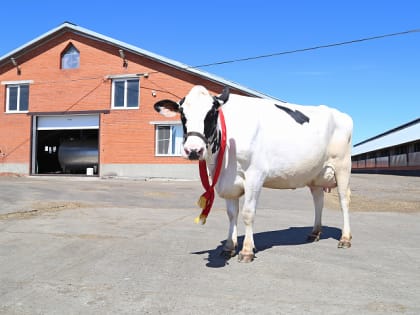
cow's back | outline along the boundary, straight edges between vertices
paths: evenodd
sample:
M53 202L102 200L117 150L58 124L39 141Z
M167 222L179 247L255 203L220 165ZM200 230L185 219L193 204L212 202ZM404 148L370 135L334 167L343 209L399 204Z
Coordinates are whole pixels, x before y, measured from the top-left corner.
M234 146L237 163L237 169L239 176L245 177L246 173L250 171L261 172L265 179L264 186L275 188L290 188L303 187L320 173L332 156L337 156L342 151L343 139L351 137L352 122L350 117L326 106L303 106L277 103L301 112L309 118L309 122L299 123L285 111L276 107L274 101L245 97L232 94L229 102L223 107L227 125L228 145Z

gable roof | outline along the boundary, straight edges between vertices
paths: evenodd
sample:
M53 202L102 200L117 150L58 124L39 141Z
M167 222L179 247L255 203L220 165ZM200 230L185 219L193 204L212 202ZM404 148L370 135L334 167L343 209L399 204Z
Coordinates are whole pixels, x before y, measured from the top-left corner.
M64 22L64 23L21 46L0 57L0 66L7 63L11 62L11 58L17 59L18 57L52 39L68 31L98 41L110 44L126 51L148 58L176 69L200 76L214 82L240 90L252 96L270 99L277 101L282 101L260 92L259 92L223 78L198 69L171 59L162 56L140 48L112 38L84 28L69 22Z

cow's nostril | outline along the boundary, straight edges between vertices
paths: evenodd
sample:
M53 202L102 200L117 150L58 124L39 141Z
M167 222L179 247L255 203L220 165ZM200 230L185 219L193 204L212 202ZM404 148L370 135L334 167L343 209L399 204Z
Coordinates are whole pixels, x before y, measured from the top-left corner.
M188 158L191 160L198 160L200 157L200 155L198 151L196 150L191 150L189 154L188 153Z

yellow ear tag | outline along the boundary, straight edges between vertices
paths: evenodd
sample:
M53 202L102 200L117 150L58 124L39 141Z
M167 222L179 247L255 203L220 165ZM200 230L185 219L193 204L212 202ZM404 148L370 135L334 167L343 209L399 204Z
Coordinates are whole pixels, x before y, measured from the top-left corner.
M207 198L203 196L201 196L198 201L197 204L201 209L204 209L206 207L207 203Z

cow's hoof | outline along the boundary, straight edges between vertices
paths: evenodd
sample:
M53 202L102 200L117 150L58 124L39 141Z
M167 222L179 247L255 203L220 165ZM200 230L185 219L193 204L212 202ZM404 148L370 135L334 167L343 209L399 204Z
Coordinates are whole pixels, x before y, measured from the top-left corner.
M321 236L321 232L313 232L307 236L307 242L315 242L319 241Z
M248 263L253 261L255 257L255 255L253 253L249 254L244 254L240 252L238 256L238 261L241 262Z
M338 248L349 248L351 247L351 243L350 239L345 238L341 238L338 244Z
M236 256L236 250L225 250L225 249L221 252L220 256L227 260L228 260L233 257Z

